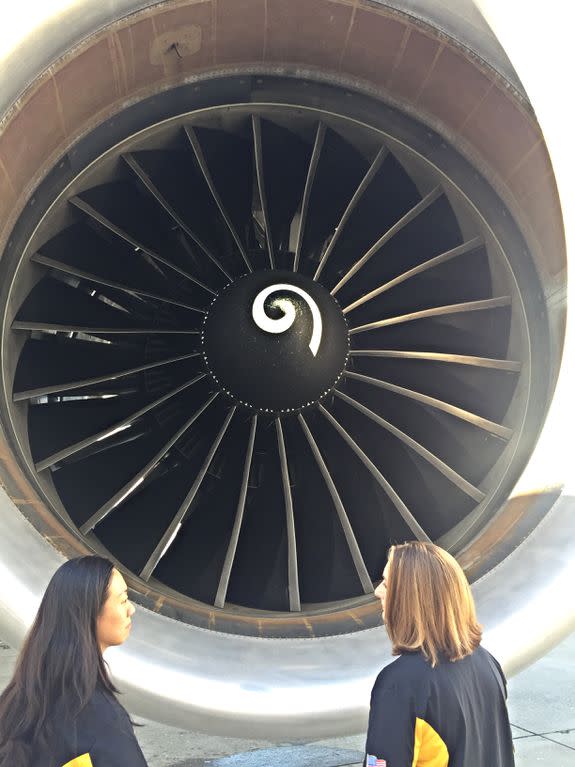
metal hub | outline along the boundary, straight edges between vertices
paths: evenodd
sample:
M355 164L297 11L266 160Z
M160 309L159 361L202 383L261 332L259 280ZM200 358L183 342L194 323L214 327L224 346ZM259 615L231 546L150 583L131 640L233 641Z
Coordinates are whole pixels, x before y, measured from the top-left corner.
M314 406L331 391L343 373L347 359L349 347L347 324L340 307L325 288L317 282L291 271L267 270L250 274L229 285L213 301L205 317L202 335L202 351L209 372L215 383L238 404L261 413L286 414Z

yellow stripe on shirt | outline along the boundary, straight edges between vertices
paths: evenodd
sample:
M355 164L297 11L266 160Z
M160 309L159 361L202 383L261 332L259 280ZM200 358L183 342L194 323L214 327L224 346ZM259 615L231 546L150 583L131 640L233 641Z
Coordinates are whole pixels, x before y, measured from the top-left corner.
M62 767L94 767L89 753L84 754L79 756L66 763L65 765L62 765Z
M424 720L417 717L416 721L414 737L414 754L412 767L448 767L449 759L449 754L445 743L432 726Z

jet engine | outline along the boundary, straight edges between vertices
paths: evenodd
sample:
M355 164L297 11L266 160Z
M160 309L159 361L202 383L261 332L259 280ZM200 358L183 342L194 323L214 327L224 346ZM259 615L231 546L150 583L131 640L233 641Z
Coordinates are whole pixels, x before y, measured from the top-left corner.
M50 575L64 559L90 552L109 556L126 577L137 611L131 641L109 657L131 711L160 721L218 733L294 739L358 731L363 726L372 679L391 654L373 592L391 544L410 539L433 540L457 556L472 581L487 641L511 675L533 661L574 628L575 605L560 591L573 563L573 501L553 455L564 447L554 418L534 454L549 409L570 398L565 369L566 252L560 202L546 142L523 85L474 3L388 0L82 0L41 4L23 28L19 10L0 64L0 303L1 311L0 452L0 634L16 646L22 641Z

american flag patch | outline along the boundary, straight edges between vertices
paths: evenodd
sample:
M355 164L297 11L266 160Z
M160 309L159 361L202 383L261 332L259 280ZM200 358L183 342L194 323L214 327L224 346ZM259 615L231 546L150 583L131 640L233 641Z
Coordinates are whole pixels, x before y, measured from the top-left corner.
M368 754L366 761L366 767L386 767L387 765L386 760L377 757L373 755Z

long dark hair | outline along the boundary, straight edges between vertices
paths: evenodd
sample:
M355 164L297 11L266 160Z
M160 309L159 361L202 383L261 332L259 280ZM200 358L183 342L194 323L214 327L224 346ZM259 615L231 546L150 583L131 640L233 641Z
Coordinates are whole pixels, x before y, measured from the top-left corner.
M70 560L60 567L53 576L46 590L36 617L19 656L13 677L0 698L0 767L31 767L35 752L51 752L57 723L75 717L88 702L99 685L113 695L117 692L110 679L97 639L97 619L107 598L113 566L109 560L95 556L86 556Z

